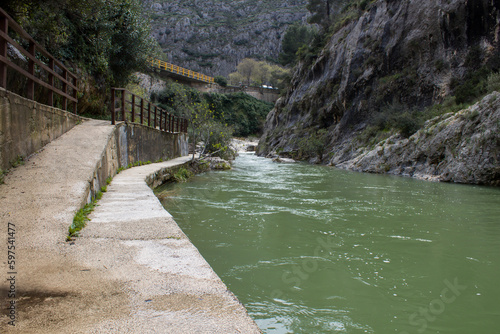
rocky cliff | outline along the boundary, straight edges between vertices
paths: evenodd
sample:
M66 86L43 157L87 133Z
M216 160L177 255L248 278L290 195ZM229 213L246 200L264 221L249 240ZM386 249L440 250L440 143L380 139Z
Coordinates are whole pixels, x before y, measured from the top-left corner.
M257 152L263 156L276 151L296 155L309 137L309 142L321 142L315 146L321 148L317 153L307 156L311 161L334 164L361 170L383 172L390 171L401 174L416 174L404 169L419 160L421 156L408 155L408 160L397 162L370 161L367 155L373 145L360 140L376 118L384 115L384 110L398 109L400 113L419 119L431 105L438 103L445 105L468 103L486 92L486 77L500 69L499 37L500 3L488 0L400 0L378 0L363 8L350 9L349 16L339 18L320 54L303 59L296 68L291 87L285 96L280 99L267 119L264 133ZM473 179L455 176L453 168L445 172L442 168L429 174L443 175L442 180L474 183ZM491 148L489 158L498 166L498 152ZM498 129L489 138L498 149ZM462 141L457 139L449 142L460 146ZM440 135L440 140L445 140L442 135L455 133L451 130ZM478 150L468 150L465 154L477 154ZM489 183L483 177L477 183ZM479 124L475 131L485 131ZM491 176L498 179L498 173ZM417 145L409 150L417 150ZM437 159L445 159L439 154ZM404 135L410 136L414 131ZM399 134L401 140L406 140Z
M162 47L170 62L211 75L221 75L226 76L230 73L235 71L237 63L246 57L253 57L259 59L271 58L276 59L279 53L284 33L290 24L301 22L305 22L308 12L305 6L308 0L246 0L236 1L214 0L169 0L145 0L145 6L151 10L154 35Z
M494 92L476 104L455 114L450 113L439 116L427 121L424 127L408 138L402 138L398 135L394 135L378 143L372 148L359 148L353 159L346 161L339 161L335 158L330 162L341 168L373 173L386 173L412 177L429 180L477 184L484 184L500 186L500 93Z

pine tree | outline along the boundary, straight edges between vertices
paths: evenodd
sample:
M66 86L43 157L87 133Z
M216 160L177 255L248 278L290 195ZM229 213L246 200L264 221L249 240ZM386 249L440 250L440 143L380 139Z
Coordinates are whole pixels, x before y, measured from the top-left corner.
M325 27L331 24L332 18L339 10L343 5L347 4L350 0L309 0L307 8L312 15L309 19L309 23L315 23L321 25Z
M309 23L316 23L325 26L329 24L331 12L331 4L333 0L310 0L306 8L311 12L312 16L309 19Z

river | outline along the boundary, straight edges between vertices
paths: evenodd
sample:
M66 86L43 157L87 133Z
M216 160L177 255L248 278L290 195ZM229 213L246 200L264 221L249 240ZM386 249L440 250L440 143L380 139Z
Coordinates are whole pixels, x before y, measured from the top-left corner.
M186 183L165 185L158 189L163 204L220 277L243 304L264 333L454 333L500 333L500 188L438 183L384 175L371 175L306 164L278 164L251 154L240 154L231 171L204 173Z

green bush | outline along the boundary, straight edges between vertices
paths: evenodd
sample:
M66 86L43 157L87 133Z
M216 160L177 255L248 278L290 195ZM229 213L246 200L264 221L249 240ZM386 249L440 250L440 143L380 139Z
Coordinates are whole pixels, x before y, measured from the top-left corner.
M500 92L500 73L493 73L489 75L487 79L487 92L490 93L494 91Z
M185 182L194 175L192 172L187 169L183 167L181 167L173 176L174 180L177 182L182 183L180 182Z
M221 86L222 87L227 87L228 81L225 77L221 76L217 76L214 78L214 82Z
M193 112L196 107L202 107L208 109L213 119L222 124L232 127L235 136L240 136L245 137L251 135L257 135L262 132L265 119L267 115L274 105L257 99L247 94L241 92L237 93L224 94L216 93L201 93L195 89L172 82L168 82L164 90L151 96L152 101L156 102L162 108L174 114L181 116L185 116Z
M409 109L408 107L396 102L397 103L388 104L372 117L371 124L379 131L395 129L400 132L401 135L407 138L413 134L421 128L423 124L423 120L419 116L417 111Z
M297 53L302 46L307 46L310 41L315 35L315 30L299 24L294 24L288 28L283 38L282 45L282 51L279 55L278 59L280 64L284 66L291 65L295 64L297 59Z
M296 158L301 159L306 159L310 158L317 157L321 160L323 159L323 155L326 148L328 131L325 129L320 129L308 135L304 136L297 141L298 150Z
M223 94L211 93L213 94L204 94L204 97L210 106L215 112L216 118L233 127L235 136L244 137L251 135L257 135L261 133L263 129L263 125L269 111L273 108L273 104L258 100L247 94L240 92L239 93Z

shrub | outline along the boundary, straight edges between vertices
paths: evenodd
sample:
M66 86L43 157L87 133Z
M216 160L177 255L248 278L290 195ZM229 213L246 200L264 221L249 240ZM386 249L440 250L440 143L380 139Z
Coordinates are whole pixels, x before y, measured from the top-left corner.
M424 123L415 110L411 110L407 107L397 102L387 105L378 113L373 116L371 122L374 127L379 131L395 129L399 131L402 136L409 137L421 128Z
M323 159L323 155L326 148L327 138L328 133L326 129L321 129L314 132L307 136L302 137L298 142L298 154L297 158L302 159L317 157L321 160Z
M314 36L315 32L314 30L306 26L295 24L289 27L286 32L283 38L282 45L282 51L279 55L278 59L281 65L286 66L295 64L297 59L297 52L303 45L307 45Z
M173 176L174 180L177 182L185 182L191 177L194 175L192 172L183 167L181 167Z
M226 87L228 83L227 79L225 77L221 76L217 76L214 78L214 82L221 86L222 87Z
M500 73L493 73L489 75L487 79L487 92L489 93L495 91L500 92Z

